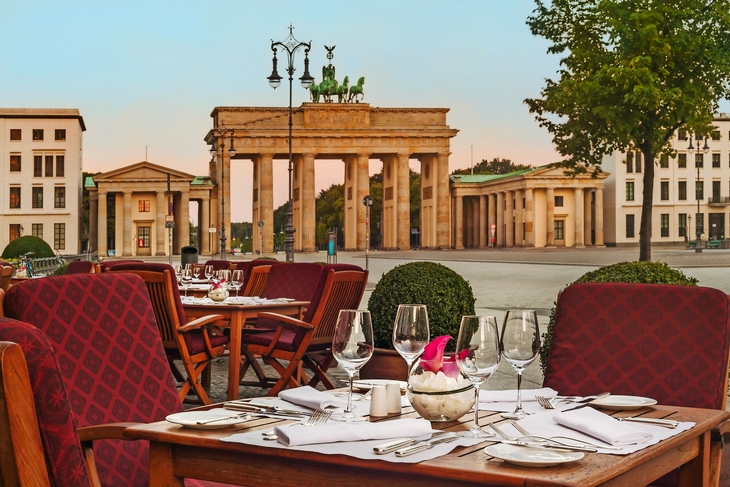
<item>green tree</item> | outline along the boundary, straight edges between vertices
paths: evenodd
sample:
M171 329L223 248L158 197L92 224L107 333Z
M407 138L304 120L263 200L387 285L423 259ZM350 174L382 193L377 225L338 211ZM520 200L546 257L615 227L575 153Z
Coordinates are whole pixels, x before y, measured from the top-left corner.
M89 230L90 214L90 203L89 192L84 185L86 181L87 177L92 177L102 173L99 172L93 173L86 172L82 172L82 197L81 220L81 229L80 236L81 242L86 242L87 248L88 249ZM94 252L96 249L92 249Z
M330 188L321 191L316 200L317 241L317 245L321 246L325 246L327 242L327 233L333 229L337 231L339 245L344 245L344 236L342 232L344 221L344 186L341 184L333 184ZM324 227L323 233L319 230ZM321 236L324 240L319 240Z
M483 160L474 166L473 170L473 174L507 174L511 172L532 168L532 166L517 164L508 159L493 158L491 161ZM465 169L458 169L452 174L461 175L465 175L472 174L472 168L467 168Z
M675 0L671 2L646 0L554 0L547 2L536 0L536 8L527 21L533 34L544 37L552 43L547 52L562 55L559 81L547 80L539 98L525 100L535 117L552 135L557 149L565 158L560 164L574 173L599 172L602 156L618 151L637 149L643 153L645 164L640 232L640 261L651 260L652 213L655 158L662 154L674 155L669 142L673 133L680 128L702 135L710 134L713 114L718 109L718 101L730 94L730 0Z

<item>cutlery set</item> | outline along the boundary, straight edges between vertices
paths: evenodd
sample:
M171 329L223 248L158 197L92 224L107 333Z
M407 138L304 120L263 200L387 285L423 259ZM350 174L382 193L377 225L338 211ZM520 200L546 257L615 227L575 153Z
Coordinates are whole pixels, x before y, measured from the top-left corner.
M450 436L433 439L448 432L439 432L434 434L429 440L417 442L416 440L408 438L397 440L377 446L373 448L375 454L382 455L394 452L396 457L406 457L432 448L436 445L442 443L448 443L457 439L457 436Z

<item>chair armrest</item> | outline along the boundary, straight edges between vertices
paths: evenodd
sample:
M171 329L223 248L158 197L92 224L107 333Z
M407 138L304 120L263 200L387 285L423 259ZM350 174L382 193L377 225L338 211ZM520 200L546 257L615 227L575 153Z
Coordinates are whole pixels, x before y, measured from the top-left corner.
M81 443L104 439L131 440L123 435L126 428L140 424L141 423L129 422L124 422L122 423L113 423L91 426L77 428L77 433Z
M296 318L283 315L276 313L266 312L262 312L257 315L258 318L267 318L272 319L288 324L296 326L302 328L310 330L314 328L312 325Z
M223 315L217 314L213 314L198 318L182 326L178 329L178 333L185 333L190 331L199 329L206 325L223 319Z

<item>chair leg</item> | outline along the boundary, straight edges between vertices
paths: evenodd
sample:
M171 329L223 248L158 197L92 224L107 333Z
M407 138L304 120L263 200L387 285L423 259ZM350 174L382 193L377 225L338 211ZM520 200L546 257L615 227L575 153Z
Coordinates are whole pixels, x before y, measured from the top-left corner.
M313 372L313 376L309 382L310 386L314 387L321 382L325 387L327 389L333 389L337 387L331 378L325 373L334 362L334 358L331 353L327 352L321 362L319 362L308 354L303 357L302 362Z
M298 369L300 364L300 359L296 358L296 357L290 361L287 367L285 368L275 359L264 357L264 361L276 369L280 376L279 380L273 386L271 390L267 394L267 396L275 396L288 386L291 387L297 387L300 385L293 376Z
M241 378L240 385L255 386L266 388L270 387L275 380L267 377L263 369L254 355L249 352L244 346L242 349L242 358L241 371L239 377ZM244 376L249 367L253 369L258 379L258 383L254 382L243 381Z

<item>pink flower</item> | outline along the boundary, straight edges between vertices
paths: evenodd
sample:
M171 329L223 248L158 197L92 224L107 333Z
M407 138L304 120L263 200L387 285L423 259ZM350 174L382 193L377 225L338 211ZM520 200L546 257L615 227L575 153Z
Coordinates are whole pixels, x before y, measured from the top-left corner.
M425 348L420 360L420 364L423 369L435 373L441 371L446 375L453 378L457 378L460 374L456 361L456 354L444 359L444 352L447 342L453 338L448 335L444 336L440 336L431 341ZM460 355L465 358L468 354L469 350L463 350Z
M224 279L219 282L213 281L211 281L211 288L214 289L218 289L222 287L226 282L226 280Z

